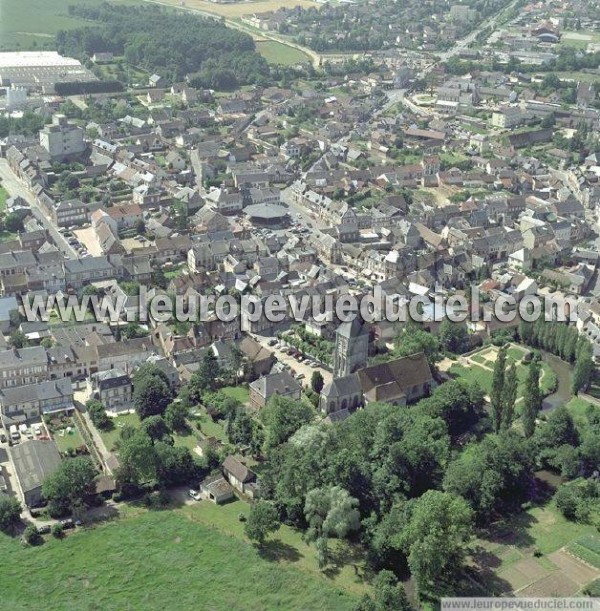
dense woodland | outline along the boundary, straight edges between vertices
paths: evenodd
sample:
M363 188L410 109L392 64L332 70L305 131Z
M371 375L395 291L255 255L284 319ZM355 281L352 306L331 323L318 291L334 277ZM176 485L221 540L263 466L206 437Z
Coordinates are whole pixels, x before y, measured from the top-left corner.
M194 84L204 87L226 89L250 83L262 83L269 77L269 70L266 60L256 52L254 42L249 35L226 27L218 21L170 11L157 7L133 7L104 4L99 7L70 6L70 14L94 22L88 27L59 31L56 39L59 52L69 56L88 57L95 52L109 51L117 55L123 55L128 63L159 74L172 81L178 81L189 75L193 75Z

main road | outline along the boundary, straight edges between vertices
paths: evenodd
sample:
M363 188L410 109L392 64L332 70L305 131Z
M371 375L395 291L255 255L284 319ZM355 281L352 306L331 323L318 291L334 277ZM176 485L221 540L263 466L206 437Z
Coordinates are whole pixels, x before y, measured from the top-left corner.
M30 204L33 216L40 222L58 248L62 251L66 258L77 258L78 256L75 250L69 245L67 241L54 224L46 215L31 192L16 176L10 168L6 159L0 158L0 177L2 185L11 196L19 196Z

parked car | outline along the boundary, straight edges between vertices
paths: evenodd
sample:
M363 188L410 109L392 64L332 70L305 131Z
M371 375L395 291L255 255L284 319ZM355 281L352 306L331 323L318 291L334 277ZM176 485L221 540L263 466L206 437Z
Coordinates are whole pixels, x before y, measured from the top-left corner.
M73 519L69 518L61 520L60 519L60 524L62 525L64 529L71 529L75 527L75 523L74 523Z
M49 534L51 531L51 526L49 525L45 525L38 527L38 533L41 534Z
M196 501L200 501L202 497L199 491L192 489L191 488L188 492L189 497Z

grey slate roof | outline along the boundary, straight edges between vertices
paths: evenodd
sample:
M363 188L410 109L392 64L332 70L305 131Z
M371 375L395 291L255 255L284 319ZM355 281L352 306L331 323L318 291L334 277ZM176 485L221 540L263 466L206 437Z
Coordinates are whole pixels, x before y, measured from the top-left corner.
M20 443L10 449L13 464L22 489L24 493L31 491L39 487L47 477L53 474L58 468L61 462L60 454L56 443L51 440L44 441L40 440L29 440Z

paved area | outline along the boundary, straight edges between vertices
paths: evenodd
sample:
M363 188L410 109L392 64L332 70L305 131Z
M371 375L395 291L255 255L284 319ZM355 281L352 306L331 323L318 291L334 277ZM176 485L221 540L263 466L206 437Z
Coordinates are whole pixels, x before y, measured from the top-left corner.
M265 337L252 334L252 337L264 347L274 353L278 361L290 366L294 370L296 374L302 374L306 377L299 382L305 387L310 385L311 377L314 371L320 371L323 376L324 382L327 385L332 379L332 373L322 367L312 367L305 362L300 362L292 356L284 353L279 349L267 344L274 337Z

